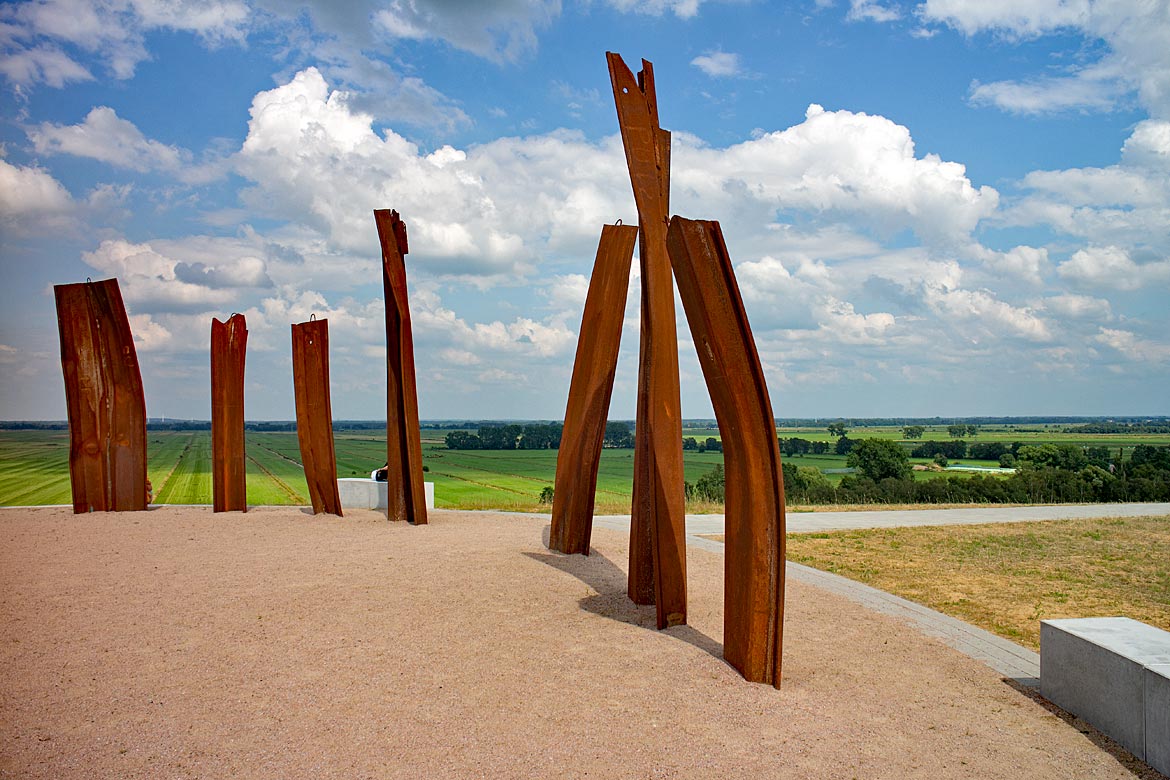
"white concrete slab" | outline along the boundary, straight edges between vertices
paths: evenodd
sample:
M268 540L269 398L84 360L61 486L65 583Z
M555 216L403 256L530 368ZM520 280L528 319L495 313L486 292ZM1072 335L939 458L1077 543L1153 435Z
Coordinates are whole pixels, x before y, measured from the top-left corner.
M387 483L365 478L341 478L337 480L342 509L386 509L388 504L388 492ZM427 509L434 509L434 482L424 482L425 500Z
M1147 746L1152 741L1158 754L1166 738L1152 732L1148 741L1147 727L1158 728L1158 714L1148 723L1147 685L1156 699L1160 690L1160 668L1170 665L1170 633L1126 617L1041 620L1041 694L1063 709L1082 718L1117 741L1137 757L1150 763ZM1166 701L1170 703L1170 692L1166 692ZM1170 767L1162 766L1158 770L1164 772Z
M1146 763L1164 774L1170 775L1170 664L1153 664L1146 667L1144 692L1145 698L1145 717Z

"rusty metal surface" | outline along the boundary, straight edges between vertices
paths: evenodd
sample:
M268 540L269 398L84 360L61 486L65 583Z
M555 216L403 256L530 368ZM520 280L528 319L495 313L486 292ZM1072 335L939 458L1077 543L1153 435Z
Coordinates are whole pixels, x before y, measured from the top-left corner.
M604 225L602 231L584 308L557 461L549 547L566 554L589 554L597 475L616 369L634 246L639 230L634 226Z
M414 354L404 256L409 252L406 227L396 210L374 210L374 216L381 246L386 319L387 361L387 482L388 492L387 515L389 520L406 520L415 524L427 524Z
M245 316L237 313L232 315L225 323L213 318L211 326L211 421L213 512L246 511L246 487L244 413L244 380L247 333Z
M145 510L147 503L146 474L146 412L141 376L131 333L117 279L54 286L70 436L69 464L74 512Z
M292 358L298 441L314 514L327 513L343 516L338 493L329 383L329 361L328 320L321 319L292 325Z
M785 525L783 480L775 420L755 344L718 221L690 221L676 216L670 222L668 238L669 251L684 308L711 398L723 443L726 482L725 505L725 545L724 658L748 679L780 687L781 675L785 562Z
M673 288L666 238L669 191L670 134L659 127L653 66L644 59L637 79L618 54L607 52L612 88L641 228L641 262L642 310L632 523L629 594L637 603L646 603L648 571L653 571L653 595L659 628L686 623L685 505L683 487L681 410Z

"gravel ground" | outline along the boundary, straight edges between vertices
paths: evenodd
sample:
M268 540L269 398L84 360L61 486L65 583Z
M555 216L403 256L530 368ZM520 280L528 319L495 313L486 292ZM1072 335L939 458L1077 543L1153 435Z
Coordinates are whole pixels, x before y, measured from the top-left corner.
M896 621L809 586L789 583L783 689L747 683L721 660L722 555L689 550L690 625L657 632L652 607L634 607L625 597L626 538L619 532L598 528L591 556L563 556L544 549L547 519L513 514L432 511L430 526L391 525L375 512L356 511L342 519L281 507L215 515L209 508L165 507L143 512L74 516L67 508L0 509L0 777L65 778L799 777L820 778L1131 778L1135 774L1096 737L1000 679L993 671Z

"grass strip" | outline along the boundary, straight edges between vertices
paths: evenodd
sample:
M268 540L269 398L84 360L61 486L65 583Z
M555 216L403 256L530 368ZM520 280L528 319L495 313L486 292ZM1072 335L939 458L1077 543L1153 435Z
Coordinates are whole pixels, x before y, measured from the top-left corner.
M1033 649L1039 648L1039 621L1045 619L1123 615L1170 631L1170 516L1126 518L1103 518L960 526L944 526L791 534L787 538L789 559L868 584L981 627Z

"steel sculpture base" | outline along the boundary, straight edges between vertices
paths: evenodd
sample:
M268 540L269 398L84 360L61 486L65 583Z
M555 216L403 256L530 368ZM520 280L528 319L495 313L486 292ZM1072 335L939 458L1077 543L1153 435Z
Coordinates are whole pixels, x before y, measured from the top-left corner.
M211 328L211 420L213 512L247 511L246 490L244 407L244 378L247 337L248 333L244 314L233 314L226 323L213 318Z
M583 314L557 461L549 548L568 554L589 554L598 469L616 368L634 245L639 231L635 226L604 225L601 235Z
M726 479L725 518L724 658L749 680L780 687L781 675L785 565L785 523L783 479L774 417L756 347L718 222L686 220L676 216L669 222L668 247L681 298L712 401L723 443Z
M146 472L146 411L141 375L132 336L117 279L54 287L70 435L69 465L74 512L145 510L147 505Z
M328 321L323 319L292 325L292 358L298 442L314 514L327 513L343 516L336 481L336 470L329 383L329 360Z
M404 256L409 252L406 225L394 210L375 210L374 215L381 247L386 319L387 361L387 518L393 521L406 520L414 524L427 524L413 343Z
M670 135L659 126L653 68L645 59L637 79L618 54L608 52L607 58L617 113L641 229L641 258L642 312L633 502L632 507L629 595L637 603L646 603L648 571L653 573L653 595L659 629L687 622L685 519L680 392L673 289L669 259L666 250L666 221L669 204Z

